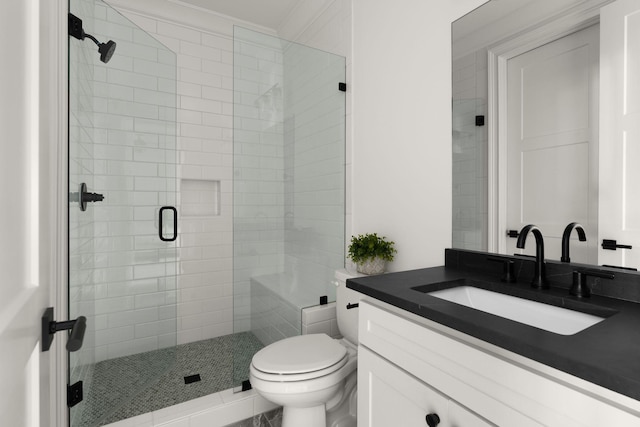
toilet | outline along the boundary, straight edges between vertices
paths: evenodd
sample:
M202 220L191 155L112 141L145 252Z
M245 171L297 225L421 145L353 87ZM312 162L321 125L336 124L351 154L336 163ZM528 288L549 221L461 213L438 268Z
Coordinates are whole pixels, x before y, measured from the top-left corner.
M283 339L267 346L255 354L250 365L250 381L253 389L267 400L283 406L282 427L356 427L356 378L358 334L358 309L349 305L358 303L363 294L346 288L346 279L357 276L340 269L336 273L336 311L338 327L343 339L334 339L325 334L308 334Z

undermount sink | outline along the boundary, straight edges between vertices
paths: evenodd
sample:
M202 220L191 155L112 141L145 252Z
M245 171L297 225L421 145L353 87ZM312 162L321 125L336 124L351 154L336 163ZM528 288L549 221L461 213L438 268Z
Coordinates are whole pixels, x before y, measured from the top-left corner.
M429 292L426 294L442 299L488 313L562 335L572 335L600 322L606 318L598 316L504 294L466 285Z

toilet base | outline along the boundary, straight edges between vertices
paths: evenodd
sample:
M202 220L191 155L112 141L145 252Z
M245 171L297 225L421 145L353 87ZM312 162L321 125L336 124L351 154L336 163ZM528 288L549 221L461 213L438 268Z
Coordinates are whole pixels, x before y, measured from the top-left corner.
M326 414L325 405L318 405L320 406L302 408L290 407L283 407L282 427L326 427Z

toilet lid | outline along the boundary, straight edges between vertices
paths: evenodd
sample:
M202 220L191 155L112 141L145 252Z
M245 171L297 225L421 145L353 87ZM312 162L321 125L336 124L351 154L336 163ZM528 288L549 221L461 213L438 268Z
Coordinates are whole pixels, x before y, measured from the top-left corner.
M278 374L298 374L320 370L334 365L344 358L347 352L346 348L325 334L309 334L284 339L276 342L264 348L255 354L252 361L253 366L262 372Z

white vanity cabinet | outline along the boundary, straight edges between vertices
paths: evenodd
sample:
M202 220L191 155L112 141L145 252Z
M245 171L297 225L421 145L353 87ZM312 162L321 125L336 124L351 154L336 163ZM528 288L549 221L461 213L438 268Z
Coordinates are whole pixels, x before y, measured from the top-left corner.
M426 414L437 413L440 419L438 427L531 426L608 426L640 427L640 402L520 356L405 311L373 299L360 301L359 334L360 345L358 365L358 426L427 426Z
M493 425L484 420L430 387L410 374L365 348L361 347L359 354L358 378L359 386L359 402L367 401L368 409L358 415L359 426L376 427L401 426L406 427L420 427L429 426L426 419L429 415L433 421L431 426L444 427L462 427L466 426L481 427L488 427Z

